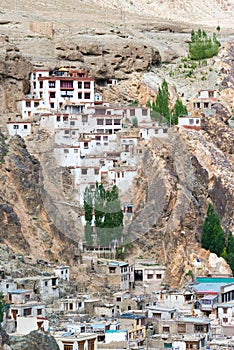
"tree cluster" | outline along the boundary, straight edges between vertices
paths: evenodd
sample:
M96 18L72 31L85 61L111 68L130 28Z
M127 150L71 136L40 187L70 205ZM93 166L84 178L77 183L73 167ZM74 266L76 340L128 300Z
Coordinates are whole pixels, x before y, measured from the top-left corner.
M152 103L153 104L149 103L146 105L151 108L152 112L151 115L153 119L160 119L161 122L164 121L169 125L177 125L178 123L178 117L181 115L187 115L187 109L185 105L184 106L180 98L177 98L176 102L172 110L169 109L169 101L170 93L169 95L168 85L165 79L164 79L161 87L159 87L158 92L156 99L156 101Z
M220 257L221 256L226 260L233 272L234 272L234 238L231 232L229 232L227 240L226 240L224 231L222 228L219 216L215 211L212 205L209 203L206 217L204 223L202 227L202 236L201 241L202 247L216 254Z
M86 224L85 229L85 238L88 245L92 245L95 243L99 246L108 246L113 243L120 243L122 239L123 231L123 214L119 197L118 189L116 185L113 186L111 190L106 191L103 185L96 183L95 191L93 193L90 188L91 187L86 187L84 194L84 207ZM91 226L93 217L94 215L94 219L96 234L96 242L94 242L92 228Z
M210 58L218 54L220 44L215 33L210 37L207 34L204 30L198 29L197 33L196 34L194 30L192 30L191 35L191 40L189 44L189 55L192 60L199 60L203 59Z

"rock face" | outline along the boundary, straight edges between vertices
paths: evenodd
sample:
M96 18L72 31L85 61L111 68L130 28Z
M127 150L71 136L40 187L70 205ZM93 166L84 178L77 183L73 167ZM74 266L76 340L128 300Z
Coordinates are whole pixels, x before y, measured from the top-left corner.
M33 68L31 63L20 54L18 49L13 45L9 41L8 37L2 35L0 38L1 49L0 50L0 78L1 76L0 93L1 103L0 110L0 114L12 112L15 112L16 108L16 100L23 98L24 94L29 90L29 83L28 79L29 75Z
M222 259L223 265L218 262L212 265L209 261L209 253L201 249L201 229L209 201L212 202L222 221L223 227L226 233L234 228L234 209L232 204L234 200L233 162L229 157L229 153L219 143L215 144L210 133L203 131L199 132L176 128L169 134L169 139L151 141L146 146L139 175L135 180L135 197L134 202L136 207L135 218L128 229L129 236L142 250L146 257L155 258L159 264L167 264L167 276L166 281L175 287L182 284L189 270L194 271L193 258L199 258L203 264L198 274L210 272L216 273L231 271ZM216 133L220 139L225 133L225 124L220 121L216 126Z
M43 332L38 331L34 331L29 334L25 336L19 337L13 337L13 335L10 339L10 344L11 350L59 350L59 347L55 340L52 336L48 335Z
M56 48L57 59L69 61L76 61L76 64L84 67L90 71L90 75L102 80L115 77L117 79L126 79L128 75L134 72L145 72L149 70L160 63L160 55L157 49L146 45L142 41L132 40L116 35L107 35L95 36L82 36L68 43L59 43Z
M5 243L15 252L23 254L31 254L34 258L57 259L62 253L64 261L68 261L73 258L72 251L73 253L72 242L68 237L65 242L63 235L54 225L50 220L46 211L42 195L44 189L40 173L40 165L38 161L28 153L24 141L18 136L11 138L8 145L5 144L4 139L1 134L1 141L0 148L1 152L0 159L2 159L0 166L0 221L1 243Z

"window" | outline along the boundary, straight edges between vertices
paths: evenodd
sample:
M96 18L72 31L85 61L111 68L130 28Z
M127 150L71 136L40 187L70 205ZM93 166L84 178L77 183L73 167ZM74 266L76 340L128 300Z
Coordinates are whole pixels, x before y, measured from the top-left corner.
M74 149L74 153L78 153L78 149Z
M73 126L75 126L75 121L70 121L70 125Z
M40 81L39 84L39 88L42 89L43 87L43 81Z
M108 136L103 136L103 141L108 141Z
M86 115L82 115L82 120L83 124L84 122L88 122L88 116Z
M31 107L31 101L26 101L26 107Z
M34 102L34 106L35 108L39 106L39 102Z
M69 153L69 149L64 149L64 153L67 154Z
M60 122L60 116L57 116L57 122Z
M121 297L116 297L116 302L121 302Z
M194 332L203 332L204 330L203 326L201 325L194 325Z
M13 129L19 129L19 125L13 125Z
M42 309L37 309L37 315L42 315Z
M55 88L55 81L49 81L49 88Z
M102 119L97 119L97 125L103 125L104 124L104 120Z
M24 309L23 312L23 316L26 316L24 317L29 316L30 316L32 312L32 308L26 308L28 309Z
M78 92L78 99L82 99L82 92Z
M99 169L94 169L94 173L95 175L99 175Z
M109 267L109 273L113 274L116 273L116 267Z
M200 120L198 119L196 119L196 124L199 125Z
M73 344L71 343L69 344L64 344L64 350L73 350Z
M44 284L46 287L48 284L48 282L46 280Z
M178 332L179 334L183 334L186 333L186 324L178 324Z
M86 89L90 89L90 82L84 82L84 88Z
M73 88L73 81L60 81L60 88L63 89L68 89Z
M87 171L88 173L87 169L81 169L81 174L83 175L87 175Z
M132 109L130 111L130 116L135 116L135 111L136 110Z
M67 135L69 135L69 130L64 130L64 134Z
M52 101L51 106L52 110L54 107L54 103Z
M121 125L121 120L119 119L114 119L114 125Z
M104 124L108 125L112 125L112 119L106 119L106 123Z
M55 98L56 96L55 92L50 92L50 98Z
M64 122L67 122L68 120L68 116L64 116L63 119Z
M76 135L76 132L74 131L73 130L71 134L73 135Z
M147 274L147 279L153 279L153 274Z
M156 274L156 278L158 279L162 279L162 274Z
M96 142L96 146L100 146L102 144L100 142Z
M147 109L142 109L142 116L147 116Z
M101 136L95 136L95 140L100 141L101 140Z
M85 93L84 95L84 99L88 100L89 98L90 100L90 93Z
M209 103L207 102L204 103L204 108L208 108L209 107Z
M88 149L89 147L88 142L84 142L84 149Z
M28 129L28 125L24 125L24 129Z
M82 89L82 82L78 82L78 89Z
M163 333L169 333L170 331L170 327L166 326L163 326Z
M194 120L193 119L189 119L189 125L193 125L194 124Z

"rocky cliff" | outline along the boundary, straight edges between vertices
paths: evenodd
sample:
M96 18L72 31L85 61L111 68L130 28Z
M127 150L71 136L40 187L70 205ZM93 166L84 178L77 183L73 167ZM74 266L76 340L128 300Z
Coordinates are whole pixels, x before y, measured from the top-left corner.
M25 336L20 337L16 337L12 336L10 339L10 349L13 350L59 350L59 347L55 339L51 336L39 331L34 331Z
M0 158L0 223L1 243L7 245L13 252L17 252L23 255L30 255L36 258L51 260L60 260L62 255L62 260L67 261L72 260L74 251L72 242L68 237L65 242L63 235L49 218L45 209L43 180L41 177L41 168L37 159L28 153L24 141L18 136L11 138L7 145L2 135L0 138L1 143L0 148L1 153Z
M160 264L167 264L167 283L177 286L182 284L189 270L194 271L193 262L194 258L199 258L202 262L202 269L194 272L201 274L210 272L217 273L223 271L230 271L223 261L220 271L220 260L215 264L209 262L209 253L201 249L201 229L209 201L213 204L221 219L226 233L233 231L234 225L233 217L234 211L233 205L234 195L233 160L229 157L233 152L233 133L229 127L230 142L226 142L227 146L223 147L226 141L220 143L219 139L226 140L226 125L220 120L215 120L212 131L190 131L175 127L169 134L168 139L152 141L145 145L145 151L138 177L135 180L135 201L136 209L135 218L129 227L128 232L131 238L142 251L145 257L150 255Z

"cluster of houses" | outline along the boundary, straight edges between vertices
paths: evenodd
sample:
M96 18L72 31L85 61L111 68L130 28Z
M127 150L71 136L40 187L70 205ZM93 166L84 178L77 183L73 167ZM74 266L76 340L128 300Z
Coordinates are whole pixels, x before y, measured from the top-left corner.
M21 278L12 278L5 276L4 269L0 270L0 288L6 299L5 317L3 322L8 334L23 335L38 329L53 335L57 342L60 350L95 350L99 348L124 349L171 349L175 350L198 349L228 349L234 347L234 278L227 276L212 276L208 278L199 278L182 290L170 290L163 284L166 268L158 265L155 261L136 259L134 264L105 257L112 254L111 248L105 247L84 246L82 258L88 274L101 276L103 284L99 291L90 293L75 285L71 279L69 266L56 266L45 269L40 275ZM10 135L19 135L24 138L31 137L36 138L38 130L46 129L53 140L53 155L59 166L69 168L73 177L74 199L82 205L84 191L88 185L93 191L97 182L109 186L117 185L121 195L127 194L137 171L137 164L142 155L144 142L155 137L168 137L168 126L160 126L150 118L150 109L146 107L132 106L123 107L102 101L102 96L95 92L94 79L89 77L86 71L76 70L62 67L51 71L47 70L34 70L30 76L31 93L18 103L19 115L8 121L7 126ZM209 113L217 99L217 92L212 90L201 90L193 101L193 110ZM196 130L201 130L201 116L197 113L190 113L179 118L178 126ZM134 205L126 201L123 210L126 216L134 213ZM116 80L109 80L107 84L118 84Z
M203 277L198 277L183 289L170 289L163 284L166 267L157 265L153 261L138 259L132 265L127 262L98 258L93 263L89 273L95 273L105 278L107 282L105 293L100 290L92 293L85 291L81 292L75 288L70 278L70 266L52 266L45 268L40 275L14 278L5 275L4 268L0 268L0 288L6 300L3 324L8 334L18 336L25 335L34 330L39 330L54 336L58 345L61 350L94 349L171 349L175 350L198 349L231 349L234 345L234 278L228 275Z
M10 135L19 135L24 138L30 135L36 135L38 129L45 129L51 133L54 141L54 156L59 166L68 167L73 175L74 200L82 205L84 191L87 186L94 190L96 182L105 184L106 186L117 185L121 194L127 193L137 172L137 165L142 153L142 143L154 137L168 137L168 126L160 126L150 118L150 109L146 107L130 106L126 107L111 105L107 102L102 101L102 97L99 93L95 93L94 79L89 77L86 71L71 69L63 66L52 71L46 70L35 70L30 75L31 93L18 102L19 115L13 120L8 120L7 127ZM193 103L193 109L200 110L210 110L217 99L217 92L212 90L201 90ZM179 126L199 130L201 126L201 116L191 114L179 118Z

